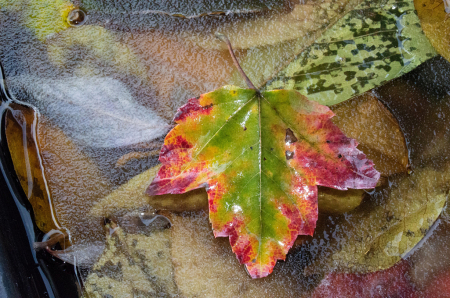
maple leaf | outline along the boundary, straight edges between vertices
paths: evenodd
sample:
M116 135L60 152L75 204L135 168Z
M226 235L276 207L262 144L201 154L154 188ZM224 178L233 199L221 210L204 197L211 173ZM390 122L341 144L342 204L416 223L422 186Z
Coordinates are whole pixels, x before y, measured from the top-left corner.
M187 104L180 108L174 120L178 124L167 134L159 159L163 165L147 190L148 195L177 194L204 187L208 190L209 218L216 237L228 237L233 251L241 263L245 265L252 278L264 277L271 273L277 260L283 260L298 235L313 235L318 215L317 196L317 184L342 190L349 188L365 189L375 187L380 176L366 156L356 148L358 142L345 136L330 119L334 114L329 108L309 100L295 90L257 91L244 74L250 89L243 89L233 86L226 86L189 100ZM241 71L230 45L226 39L232 57Z

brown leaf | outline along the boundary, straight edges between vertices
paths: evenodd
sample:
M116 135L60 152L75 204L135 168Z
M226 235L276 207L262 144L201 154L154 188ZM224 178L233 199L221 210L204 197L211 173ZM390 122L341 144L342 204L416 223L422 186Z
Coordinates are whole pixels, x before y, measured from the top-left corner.
M149 157L158 155L159 154L159 150L154 150L150 151L143 151L145 152L137 151L131 152L124 155L119 158L116 163L115 166L117 168L124 166L127 163L132 160L141 159Z
M74 243L82 239L87 242L102 240L102 228L98 221L98 219L86 216L90 208L101 196L111 191L111 184L104 176L90 158L83 154L80 150L60 129L53 125L45 118L41 116L37 132L37 136L39 145L39 149L52 201L55 207L55 211L62 226L69 230Z
M331 107L331 108L336 115L332 120L346 135L357 140L359 144L358 148L366 154L369 159L373 160L376 169L384 176L388 176L397 173L407 172L409 163L408 158L408 151L403 133L396 119L384 105L371 93L365 93L365 94Z
M450 21L447 13L445 10L445 2L449 0L414 0L414 4L422 26L423 31L435 49L446 59L450 62Z
M49 194L46 188L46 183L44 171L41 165L41 157L38 151L36 136L37 115L33 109L28 107L16 104L11 104L10 108L6 114L6 135L8 146L14 166L15 170L25 194L30 202L34 212L36 224L40 230L46 233L53 229L59 229L61 226L55 214L53 205Z

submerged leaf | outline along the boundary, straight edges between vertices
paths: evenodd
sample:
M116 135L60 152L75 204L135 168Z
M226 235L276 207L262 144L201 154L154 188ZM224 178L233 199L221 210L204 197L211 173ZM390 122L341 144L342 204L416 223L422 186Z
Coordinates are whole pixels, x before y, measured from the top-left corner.
M75 8L71 1L65 0L0 0L0 7L3 11L10 12L22 12L22 20L25 26L32 30L39 40L44 41L49 35L54 34L70 27L68 20L69 12Z
M62 226L70 232L71 240L73 244L84 244L98 240L98 235L101 235L101 227L98 223L98 219L94 219L86 215L93 203L105 194L110 192L112 188L111 182L104 175L99 169L97 164L89 157L82 152L78 146L66 136L62 130L55 126L41 114L37 131L38 144L47 183L51 196L55 212Z
M293 258L289 254L287 261L278 263L270 276L260 279L250 279L234 255L230 250L228 241L224 238L214 238L208 219L208 215L204 212L190 212L172 218L174 225L171 229L171 253L174 270L174 279L182 297L219 297L224 298L247 297L310 297L306 294L318 282L318 278L305 277L301 272L307 261L302 258Z
M90 215L97 217L107 216L108 217L121 210L131 210L137 207L149 206L154 209L174 211L179 212L197 210L207 210L208 206L208 200L206 192L202 189L197 190L184 194L180 194L174 195L170 194L159 196L149 196L145 194L149 182L155 177L161 166L158 165L134 177L125 184L120 186L93 206L90 211Z
M343 213L348 212L354 209L360 205L363 199L365 192L364 190L356 189L358 190L352 189L345 191L330 188L320 187L318 189L318 207L320 213L335 214Z
M337 273L333 272L328 274L320 283L311 296L312 298L333 297L345 298L362 297L380 298L385 297L395 297L414 298L414 286L409 280L408 276L409 264L405 260L395 266L384 271L380 271L372 273L359 275L357 274Z
M309 1L300 1L294 5L290 11L286 13L271 14L262 16L254 16L250 18L238 19L227 22L217 22L217 24L212 24L211 29L187 36L186 39L208 49L222 49L222 45L217 39L209 37L215 32L219 32L225 35L233 41L233 49L249 49L252 53L255 47L269 46L272 49L276 48L276 45L283 42L295 41L291 48L283 47L284 53L280 51L279 55L286 58L291 58L300 48L310 44L330 25L333 24L347 12L364 0L311 0ZM277 56L273 53L272 58ZM263 66L260 64L258 68Z
M170 258L170 229L158 230L146 235L126 233L121 227L112 222L107 224L106 247L98 260L91 269L84 283L84 289L87 297L135 297L138 292L140 297L160 297L164 295L172 297L176 296L177 290L173 280L173 270Z
M449 21L450 8L448 0L414 0L415 7L419 16L424 33L441 56L450 61L450 20Z
M425 235L440 214L447 200L450 187L450 168L447 167L444 171L437 171L432 168L418 169L409 176L390 181L392 187L388 195L380 203L370 202L376 206L367 206L347 215L344 219L334 224L333 233L333 240L317 248L312 242L310 247L320 249L314 261L307 269L309 273L314 273L337 269L341 271L355 273L366 273L389 268L399 261L402 257L406 256ZM323 233L327 239L327 232Z
M36 106L40 111L57 125L63 129L65 133L80 145L101 148L107 148L125 146L153 140L164 135L170 128L166 121L157 115L155 111L138 104L128 89L120 82L111 78L93 77L81 79L75 78L53 80L26 76L17 77L9 82L16 97L24 99Z
M343 101L362 93L410 71L423 62L437 54L424 35L420 27L419 19L415 13L413 0L400 1L396 0L366 0L344 16L311 45L306 48L299 48L300 52L288 65L278 72L281 65L272 63L276 58L271 58L272 50L258 49L251 51L242 66L252 81L258 85L263 84L266 91L279 88L294 89L311 99L326 105L332 105ZM265 61L272 67L272 71L265 70L264 79L260 77L261 71L255 72L251 69L261 69L256 65L261 65L261 61Z
M67 29L47 41L47 49L48 57L54 65L63 70L70 69L70 75L77 74L83 77L104 76L116 78L120 78L120 74L124 74L130 77L137 77L144 81L148 80L148 69L145 68L133 49L131 43L124 43L118 35L100 26L92 25L85 25ZM111 69L108 69L107 64L114 70L114 74L108 74Z
M366 93L362 95L337 105L330 107L336 115L332 120L342 131L347 136L358 140L359 147L374 163L377 170L384 176L388 176L398 173L407 173L409 166L409 161L408 150L403 132L397 120L392 114L377 98L373 93Z
M189 100L187 104L180 108L175 120L178 124L166 137L159 159L163 165L146 192L151 195L182 193L206 186L209 198L210 219L216 237L229 237L233 249L241 263L245 264L249 273L253 278L266 276L272 272L273 267L278 259L285 259L286 254L298 235L312 235L317 218L317 184L344 190L348 188L374 188L380 175L362 152L356 149L356 141L345 136L330 120L334 114L326 107L310 101L295 91L282 90L259 93L252 89L242 89L232 86L227 86L217 90Z

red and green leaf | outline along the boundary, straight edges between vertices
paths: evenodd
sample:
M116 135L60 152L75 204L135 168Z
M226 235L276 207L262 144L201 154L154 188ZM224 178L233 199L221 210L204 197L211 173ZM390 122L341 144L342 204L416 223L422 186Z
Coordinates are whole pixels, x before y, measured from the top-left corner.
M356 141L346 137L330 119L334 114L329 108L308 100L298 92L291 90L278 90L260 93L252 89L242 89L232 86L226 86L217 90L189 100L187 104L179 109L175 119L177 126L168 133L160 154L161 168L146 192L151 195L177 194L203 187L207 189L209 200L209 217L216 237L229 237L232 248L240 262L246 265L248 272L253 278L264 277L271 273L277 260L283 260L298 235L313 235L318 215L317 198L317 184L344 190L348 188L366 189L375 187L380 175L373 167L373 163L358 149Z

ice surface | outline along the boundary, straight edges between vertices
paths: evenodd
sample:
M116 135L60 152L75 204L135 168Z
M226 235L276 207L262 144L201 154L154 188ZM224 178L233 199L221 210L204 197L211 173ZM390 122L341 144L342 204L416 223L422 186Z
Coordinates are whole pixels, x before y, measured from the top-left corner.
M148 203L142 194L128 189L135 181L120 187L136 175L155 165L157 156L131 159L123 164L117 163L121 157L133 152L144 153L158 149L177 109L189 98L212 90L232 81L233 65L228 53L214 35L217 29L230 36L239 60L250 57L245 64L254 79L263 82L280 62L290 58L320 33L321 21L331 21L347 8L335 12L327 4L356 3L361 1L328 1L316 0L286 11L249 16L226 15L188 20L161 15L118 13L103 11L92 12L84 25L56 32L41 39L27 24L28 14L5 6L0 9L0 59L4 67L10 92L18 99L32 103L39 109L41 115L37 132L43 165L58 220L70 231L74 245L73 249L87 258L82 262L91 264L101 252L104 265L93 268L88 283L90 290L109 295L133 291L132 282L141 296L168 293L180 293L186 296L292 296L307 295L305 290L316 285L322 276L303 276L303 269L321 255L325 261L340 249L329 245L334 241L342 246L350 238L363 243L371 241L372 234L361 240L354 230L341 230L342 223L350 222L356 213L363 214L385 204L390 190L403 177L387 179L387 185L375 192L367 192L359 207L348 213L320 217L318 229L311 243L291 251L286 262L279 262L271 276L258 281L250 280L232 252L227 239L215 239L205 212L178 213L181 205L171 198L165 202L175 213L166 214L175 226L159 234L140 230L133 217L116 214L124 209L140 212L137 206ZM450 65L443 58L435 58L412 73L375 90L372 95L384 103L400 123L401 132L405 134L412 166L419 173L425 168L433 178L448 165L450 154ZM442 224L408 260L412 265L413 282L421 289L425 289L437 275L444 274L450 262L443 256L449 245L447 224ZM113 257L111 253L112 246L101 251L112 239L104 234L102 216L118 216L127 220L123 227L133 232L126 236L130 250L122 249L127 245L116 246L120 251ZM385 140L396 139L387 120L382 123L366 121L363 126L374 133L382 131ZM396 215L408 211L406 203L399 205ZM376 222L395 220L389 212ZM404 167L386 171L387 175L402 172ZM128 261L126 272L114 269ZM128 258L127 251L131 251L134 266ZM0 275L0 297L4 290ZM159 277L164 283L150 283ZM68 250L62 258L72 256ZM367 228L379 228L374 223Z
M33 76L10 78L12 88L16 90L16 98L25 100L37 107L39 111L59 127L79 145L91 147L120 147L153 140L166 134L170 128L166 120L158 116L155 111L137 104L135 100L122 82L106 77L95 77L55 79L43 79ZM23 98L26 93L27 97Z

